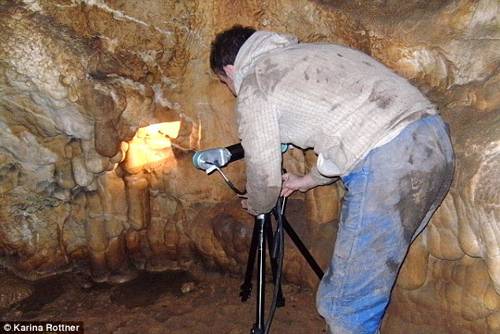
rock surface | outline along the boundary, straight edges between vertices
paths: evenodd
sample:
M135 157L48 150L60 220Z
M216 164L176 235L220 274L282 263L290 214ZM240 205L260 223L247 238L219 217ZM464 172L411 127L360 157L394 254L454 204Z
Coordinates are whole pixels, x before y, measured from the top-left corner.
M62 309L66 321L83 321L84 331L89 334L116 333L123 334L135 334L139 333L156 334L172 333L179 334L196 334L217 333L242 334L250 332L255 320L255 298L242 303L238 297L241 281L228 275L209 274L195 279L185 272L173 272L167 271L162 273L143 272L136 280L119 285L102 283L83 289L76 283L74 275L67 273L36 282L31 296L6 312L0 311L0 321L47 321L47 319L60 319ZM314 309L314 293L310 290L285 283L283 290L286 299L287 307L278 309L272 323L272 331L278 333L303 334L306 327L310 333L326 333L324 322ZM272 290L267 288L266 300L272 300ZM184 292L184 286L195 286L190 292Z
M497 0L423 1L321 1L289 0L236 2L230 1L163 1L109 0L25 0L0 3L0 257L2 265L22 277L35 280L62 271L89 268L94 281L124 282L137 275L137 270L191 269L197 265L243 273L254 221L239 209L238 201L217 175L207 176L191 167L192 150L234 144L237 140L232 96L208 69L209 44L215 33L236 23L296 34L302 41L340 43L363 50L412 81L437 104L450 127L458 161L452 189L425 232L415 242L402 269L383 328L383 333L500 333L500 167L500 37L499 4ZM327 263L333 247L342 188L336 185L293 196L288 208L288 218L322 265ZM318 281L292 246L286 253L285 275L290 281L314 286ZM285 155L285 168L302 174L315 162L314 153L294 150ZM240 188L244 183L244 163L237 162L224 169ZM163 122L179 128L171 132L145 126Z

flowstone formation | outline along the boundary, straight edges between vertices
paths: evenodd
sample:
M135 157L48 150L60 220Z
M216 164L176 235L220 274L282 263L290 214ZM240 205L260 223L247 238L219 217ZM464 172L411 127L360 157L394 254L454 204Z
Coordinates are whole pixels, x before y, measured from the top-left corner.
M19 276L33 280L67 270L89 272L94 281L126 282L140 270L191 269L195 266L243 273L254 220L239 208L239 201L216 174L208 176L192 167L191 154L196 150L237 143L238 139L233 111L234 99L208 68L209 43L216 33L237 23L297 35L302 42L338 42L364 51L415 83L439 108L450 125L457 161L452 189L425 232L414 243L398 278L382 333L500 333L500 213L499 206L500 74L500 4L495 0L428 1L327 1L283 0L238 2L222 0L213 1L57 0L5 1L0 6L0 259L3 266ZM340 183L293 196L286 211L290 221L322 265L326 265L332 252L342 191ZM285 258L285 278L294 282L314 286L318 281L298 252L290 245ZM285 167L291 172L305 173L315 162L314 153L292 150L285 155ZM244 164L238 161L224 170L241 189L244 184ZM6 306L30 293L21 284L18 293L4 298Z

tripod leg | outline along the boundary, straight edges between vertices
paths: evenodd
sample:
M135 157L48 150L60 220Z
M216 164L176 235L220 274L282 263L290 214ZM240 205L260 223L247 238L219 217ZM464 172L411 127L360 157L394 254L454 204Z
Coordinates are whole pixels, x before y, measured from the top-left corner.
M248 300L251 294L252 290L252 279L255 263L255 259L257 251L258 244L259 238L259 222L256 217L253 229L251 243L249 252L248 256L246 272L244 281L240 288L240 296L242 303Z
M273 281L274 283L276 279L277 269L277 264L276 259L273 259L272 254L274 243L273 231L272 230L271 222L269 220L269 223L265 225L265 229L267 240L270 258L272 273ZM282 289L281 282L280 280L278 288L279 290L278 292L277 307L281 307L285 306L285 298L284 300Z
M316 274L321 281L324 274L322 270L301 240L294 230L288 222L285 216L283 216L283 225L285 230L308 263L312 269Z
M265 230L265 223L270 224L270 214L262 214L256 217L256 222L258 226L259 236L258 240L257 257L258 265L257 288L256 318L256 322L251 332L253 334L263 334L265 330L265 321L264 317L265 305L265 256L266 252L265 245L265 239L266 235Z

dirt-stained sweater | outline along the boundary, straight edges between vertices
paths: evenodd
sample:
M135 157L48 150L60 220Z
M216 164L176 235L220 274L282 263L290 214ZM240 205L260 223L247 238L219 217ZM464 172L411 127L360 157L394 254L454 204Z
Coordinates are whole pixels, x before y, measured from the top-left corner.
M330 183L333 177L346 175L372 149L386 143L399 134L405 126L423 116L436 113L436 109L423 94L406 80L366 54L341 45L299 43L293 36L257 30L241 47L234 64L236 71L234 82L237 98L236 108L240 138L245 154L249 212L256 214L268 212L274 207L282 186L281 171L281 143L290 143L301 148L313 148L318 157L316 166L309 173L318 185Z

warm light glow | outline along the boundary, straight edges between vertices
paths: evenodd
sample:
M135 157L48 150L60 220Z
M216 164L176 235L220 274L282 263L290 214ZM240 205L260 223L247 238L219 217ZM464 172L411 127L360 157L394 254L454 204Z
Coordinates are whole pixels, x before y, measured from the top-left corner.
M180 121L153 124L139 129L134 137L129 143L125 165L126 170L131 173L136 173L144 169L150 169L167 164L175 164L175 160L171 148L171 138L176 138L180 130Z

